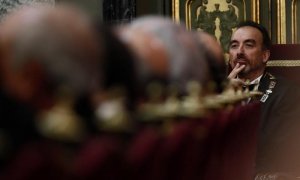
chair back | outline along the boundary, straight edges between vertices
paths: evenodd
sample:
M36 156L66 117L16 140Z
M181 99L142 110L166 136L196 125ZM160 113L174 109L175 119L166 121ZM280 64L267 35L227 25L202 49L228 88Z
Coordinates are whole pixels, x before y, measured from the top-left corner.
M300 44L273 44L271 48L271 52L269 60L267 64L267 71L271 72L273 75L277 76L281 76L294 82L300 85Z

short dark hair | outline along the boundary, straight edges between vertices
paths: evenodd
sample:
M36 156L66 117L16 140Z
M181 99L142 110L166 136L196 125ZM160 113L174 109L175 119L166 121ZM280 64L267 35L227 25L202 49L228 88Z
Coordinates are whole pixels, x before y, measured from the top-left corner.
M245 21L241 22L237 25L237 29L248 26L255 28L261 32L263 39L263 46L264 48L269 50L271 47L272 43L268 32L266 28L260 24L253 21L247 20L249 21Z

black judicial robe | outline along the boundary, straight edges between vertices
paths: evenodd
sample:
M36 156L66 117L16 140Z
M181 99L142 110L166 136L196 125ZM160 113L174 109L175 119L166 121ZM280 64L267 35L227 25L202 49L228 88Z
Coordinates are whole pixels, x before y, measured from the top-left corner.
M256 168L258 173L264 173L268 172L275 173L286 173L292 176L300 175L300 89L294 84L283 78L275 77L269 73L265 73L262 78L258 90L264 93L265 97L267 97L264 102L262 102L261 118L258 149L257 154Z

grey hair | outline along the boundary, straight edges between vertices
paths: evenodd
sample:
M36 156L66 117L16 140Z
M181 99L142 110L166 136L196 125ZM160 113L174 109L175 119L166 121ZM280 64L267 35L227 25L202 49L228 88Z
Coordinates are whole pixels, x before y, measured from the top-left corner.
M207 77L208 73L208 68L207 63L203 60L204 56L202 52L197 49L197 42L190 33L186 31L185 27L179 24L174 23L171 19L162 17L152 16L147 16L138 19L131 24L131 28L134 29L144 31L152 34L157 38L161 40L168 54L169 58L170 70L169 75L170 81L182 90L184 90L187 82L193 80L198 82L203 85L206 84L209 78Z
M67 22L67 16L64 20L64 13L61 15L55 15L53 10L47 9L45 6L44 9L37 10L35 11L40 11L40 17L36 17L36 19L23 24L23 26L18 31L12 43L13 67L17 69L20 68L29 61L36 61L41 64L45 71L48 79L54 87L64 86L76 93L81 93L87 89L91 88L97 83L96 64L95 60L96 56L93 57L93 54L89 44L80 44L80 39L89 38L88 30L89 26L88 18L83 18L82 14L76 15L77 19L70 19L75 22ZM75 28L84 37L77 37ZM78 38L78 42L74 40Z

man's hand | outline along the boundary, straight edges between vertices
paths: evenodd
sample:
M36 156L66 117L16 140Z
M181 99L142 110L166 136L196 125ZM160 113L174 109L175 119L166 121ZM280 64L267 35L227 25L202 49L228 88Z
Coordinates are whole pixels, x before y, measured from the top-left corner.
M232 70L228 76L228 79L233 79L237 77L238 73L242 71L245 67L245 65L241 65L238 63L237 63L233 70Z
M245 82L239 79L237 79L237 77L238 73L242 71L245 67L245 65L241 65L238 63L237 63L233 70L232 70L228 76L229 81L228 86L229 87L233 87L231 88L237 89L245 85Z
M231 78L233 79L229 79L228 86L229 87L235 89L239 89L247 84L248 83L246 83L243 81L239 79Z

